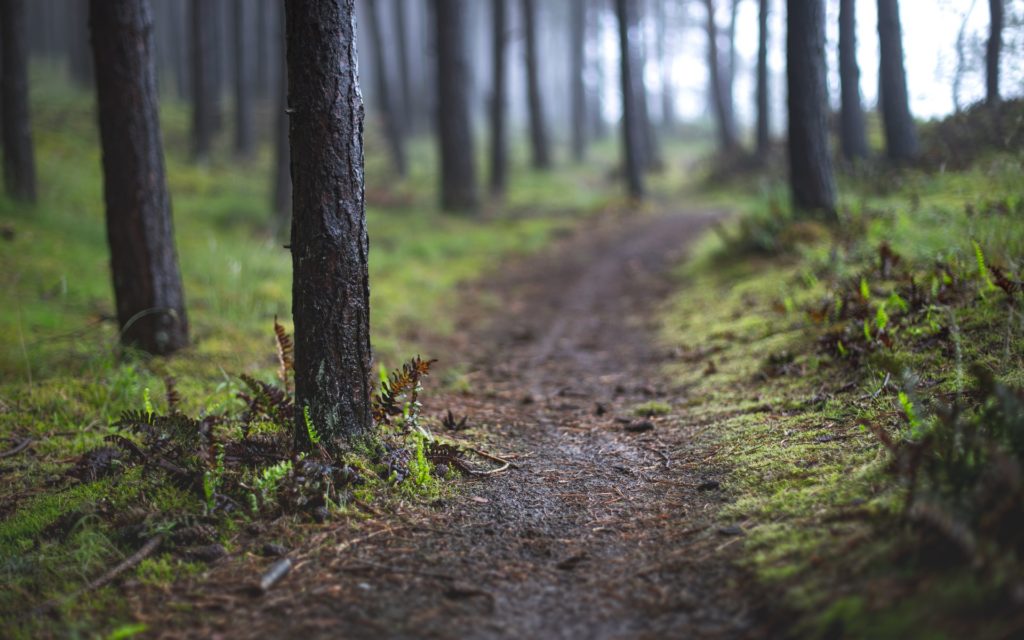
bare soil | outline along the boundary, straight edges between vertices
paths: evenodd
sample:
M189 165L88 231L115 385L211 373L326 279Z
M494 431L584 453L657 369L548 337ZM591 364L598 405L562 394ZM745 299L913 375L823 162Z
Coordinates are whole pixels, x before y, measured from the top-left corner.
M292 531L295 570L267 595L251 594L252 583L273 560L250 555L222 561L201 577L179 582L167 592L140 591L131 601L140 619L165 636L395 638L739 638L768 636L759 597L733 562L743 531L720 524L715 517L722 500L715 477L722 472L708 465L710 442L686 421L685 392L663 377L661 366L671 354L655 340L657 307L672 289L671 269L680 262L689 243L716 218L710 212L603 221L561 240L544 255L512 263L488 281L468 288L465 329L449 347L469 365L470 391L429 398L428 412L466 414L489 450L514 458L517 467L485 479L467 479L458 498L372 517ZM668 403L671 412L649 417L635 415L636 405L652 401ZM490 305L474 302L488 294Z

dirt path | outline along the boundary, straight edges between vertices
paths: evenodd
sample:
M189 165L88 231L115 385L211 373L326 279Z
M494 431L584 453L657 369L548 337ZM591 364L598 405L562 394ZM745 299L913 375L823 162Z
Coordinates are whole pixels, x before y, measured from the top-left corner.
M658 376L665 356L652 342L653 307L669 292L668 271L713 216L695 213L610 224L563 241L545 256L512 266L487 286L504 298L489 324L469 331L466 348L489 348L473 355L472 392L465 396L434 399L431 413L453 406L486 432L490 448L519 455L519 468L484 481L470 481L459 500L314 535L292 576L262 600L238 591L239 578L229 567L173 596L193 611L170 628L191 635L199 631L237 636L289 637L580 638L751 637L763 635L729 559L739 533L713 525L712 516L721 497L678 403L670 414L650 419L653 428L637 433L624 428L638 402L676 402L683 392Z

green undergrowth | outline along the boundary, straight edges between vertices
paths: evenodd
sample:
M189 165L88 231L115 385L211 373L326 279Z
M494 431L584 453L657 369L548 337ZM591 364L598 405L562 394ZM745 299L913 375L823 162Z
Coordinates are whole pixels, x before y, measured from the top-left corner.
M729 470L722 486L732 499L721 515L744 529L742 560L795 616L797 634L814 637L1006 637L1024 628L1020 612L1022 552L1019 531L1024 512L1021 466L1024 460L1024 322L1021 286L1024 251L1024 206L1019 189L1023 158L1015 154L989 153L962 172L901 171L842 178L840 231L787 219L783 188L769 178L738 204L747 211L704 239L680 274L681 289L664 311L664 339L679 352L670 372L685 385L689 420L705 429L716 464Z

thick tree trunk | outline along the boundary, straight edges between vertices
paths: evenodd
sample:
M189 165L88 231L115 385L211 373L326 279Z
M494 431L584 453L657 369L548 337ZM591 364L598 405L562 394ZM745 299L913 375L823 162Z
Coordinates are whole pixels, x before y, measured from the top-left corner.
M634 75L630 34L630 27L633 23L634 0L616 0L620 56L621 91L623 102L622 135L623 145L623 171L629 195L635 199L642 199L645 194L641 150L643 136L634 87Z
M366 5L368 21L370 25L373 48L378 107L383 120L387 140L395 172L401 177L405 176L407 167L403 133L401 122L400 107L393 92L385 52L382 29L377 6L379 0L367 0Z
M0 0L0 44L2 51L0 86L0 105L2 121L2 134L5 188L8 195L18 200L32 202L36 201L36 175L29 105L28 52L26 9L24 0Z
M846 160L853 160L866 157L868 152L864 117L860 91L860 74L857 55L855 0L841 0L839 18L839 56L841 91L841 120L840 133L842 153Z
M363 179L363 106L358 84L354 0L285 0L289 90L291 157L294 184L291 247L293 262L293 318L295 327L296 443L300 446L310 445L303 414L306 410L328 448L340 450L352 439L372 430L370 399L372 374L369 318L368 251Z
M909 106L899 11L897 0L878 0L878 28L880 43L880 84L882 111L888 158L900 162L913 159L917 154L918 148L916 128Z
M435 40L437 55L438 107L437 111L440 140L441 180L441 203L444 210L470 212L476 208L478 199L470 106L470 73L465 44L465 0L434 0Z
M505 125L506 93L506 30L507 9L506 0L492 0L492 44L493 48L492 67L493 90L490 104L491 118L490 127L491 147L490 192L495 195L503 194L506 186L507 164L507 149Z
M252 7L259 9L258 5L250 4L252 0L234 0L233 40L234 48L235 128L235 152L237 157L244 159L249 158L253 152L253 95L251 66L249 62L249 56L252 49L249 36L253 27L251 17Z
M97 102L102 151L107 235L110 248L113 283L122 342L155 354L168 354L188 344L188 326L181 279L176 252L159 122L152 28L152 13L148 0L91 0L89 21L97 84Z
M523 27L525 32L525 48L530 139L532 156L532 166L536 169L548 169L551 165L550 152L539 79L539 64L537 48L537 30L536 9L534 0L522 0Z
M708 51L708 67L710 83L709 91L711 95L715 118L720 150L730 152L737 148L737 138L726 97L725 80L720 60L718 45L718 29L715 19L715 8L713 0L704 0L707 17L706 28Z
M1000 65L1000 53L1002 45L1002 33L1004 22L1004 0L989 0L990 14L990 28L986 51L986 103L990 105L998 104L1001 98L999 85Z
M190 62L192 86L192 149L194 160L204 162L209 160L215 124L216 101L214 97L213 68L212 51L215 45L213 41L214 34L211 30L215 23L216 6L208 0L190 0Z
M571 13L570 18L570 75L572 107L570 111L571 115L570 123L572 135L571 142L572 156L575 162L582 162L585 156L587 115L584 76L585 38L585 19L586 7L585 0L572 0L570 9Z
M279 233L290 228L292 205L292 187L290 163L288 98L288 84L286 58L286 44L284 6L282 2L272 9L277 13L276 28L273 39L275 56L273 63L278 69L277 78L275 111L273 123L274 133L275 157L273 176L272 204L275 217L276 232Z
M768 73L768 20L770 12L770 0L759 0L759 33L756 78L756 102L757 110L756 133L756 151L758 156L763 158L768 153L770 145L770 127Z
M828 111L826 78L824 0L788 0L787 21L787 61L789 128L790 181L794 207L799 214L813 216L832 222L836 221L835 203L836 193L831 156L829 152L827 116Z

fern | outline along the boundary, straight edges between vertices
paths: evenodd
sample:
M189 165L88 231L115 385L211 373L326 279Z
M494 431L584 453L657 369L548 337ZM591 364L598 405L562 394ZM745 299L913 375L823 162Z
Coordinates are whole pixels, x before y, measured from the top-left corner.
M286 391L290 392L289 371L294 371L294 344L284 327L280 324L275 315L274 322L274 329L277 347L277 354L279 365L278 376L282 383Z
M303 416L308 438L311 444L315 445L319 445L321 441L320 435L311 417L308 405L303 407Z
M983 285L984 291L992 291L996 289L995 284L991 280L982 249L980 245L976 240L972 240L978 271L979 278Z
M401 416L406 426L413 426L419 410L418 395L421 389L420 384L421 377L428 374L431 366L436 360L423 360L417 356L392 373L386 382L382 381L377 395L373 398L372 407L374 421L379 425L392 425L394 417Z

